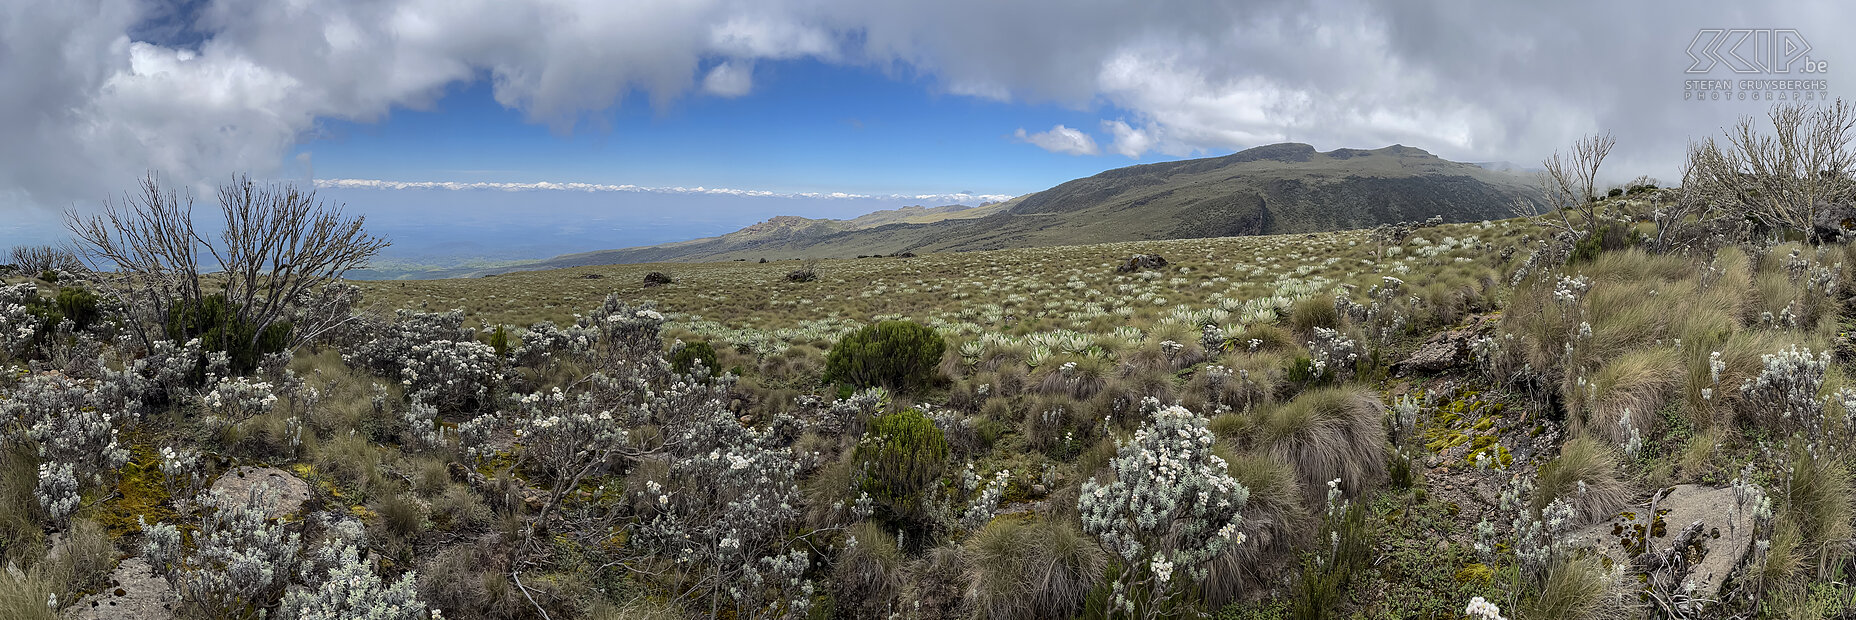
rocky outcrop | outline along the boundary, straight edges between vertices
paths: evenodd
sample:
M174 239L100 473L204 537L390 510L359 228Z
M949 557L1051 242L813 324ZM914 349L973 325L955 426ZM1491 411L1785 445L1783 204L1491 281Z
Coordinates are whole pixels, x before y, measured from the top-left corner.
M132 557L121 562L112 573L109 584L102 592L83 598L64 612L64 617L73 620L171 620L174 616L173 609L179 600L166 580L154 574L150 565L140 557Z
M1756 530L1753 506L1744 505L1734 487L1716 488L1699 485L1678 485L1659 491L1652 501L1624 512L1606 522L1589 526L1575 533L1581 542L1587 544L1610 566L1628 567L1632 573L1648 575L1641 583L1674 591L1692 589L1688 595L1692 600L1717 600L1721 587L1753 546Z
M1117 267L1116 272L1121 273L1127 273L1139 271L1145 269L1159 269L1168 265L1168 261L1157 254L1136 254Z
M241 466L227 472L214 482L211 488L235 498L247 497L257 485L266 485L273 488L265 498L269 503L266 510L267 518L277 518L297 513L310 498L307 482L280 468Z
M1480 315L1472 318L1465 328L1437 333L1419 347L1409 358L1398 363L1395 368L1401 373L1410 371L1435 372L1465 365L1470 361L1470 344L1472 340L1494 329L1496 321L1492 316Z

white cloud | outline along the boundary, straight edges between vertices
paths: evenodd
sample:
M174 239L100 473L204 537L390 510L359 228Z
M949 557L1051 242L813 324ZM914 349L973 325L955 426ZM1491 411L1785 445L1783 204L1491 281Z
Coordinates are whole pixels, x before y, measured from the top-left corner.
M176 10L173 0L11 0L0 4L0 193L16 203L59 208L108 196L152 168L183 184L208 184L238 170L262 176L280 171L291 148L326 120L376 121L396 108L426 108L456 83L487 79L496 100L560 131L595 122L626 96L641 94L661 108L703 93L734 97L752 90L755 63L801 58L874 68L943 93L1100 111L1108 150L1125 156L1182 155L1295 139L1325 148L1410 143L1456 159L1530 162L1590 131L1617 132L1616 170L1667 174L1691 136L1710 135L1765 103L1682 101L1684 49L1701 27L1793 27L1814 43L1813 58L1846 67L1854 58L1823 24L1850 23L1852 7L1835 2L1801 7L1713 1L1675 11L1648 5L1587 0L1519 5L1426 0L1404 3L1192 0L1103 2L1079 11L1067 0L871 3L854 0L334 0L321 1L205 0L199 9ZM1088 153L1103 150L1086 133L1062 126L1021 138L1059 152Z
M722 97L738 97L748 94L752 88L752 64L746 62L728 61L717 65L710 70L703 82L703 92Z
M975 205L986 202L998 202L1014 197L1010 195L961 193L871 194L840 192L789 192L711 187L651 187L628 184L602 184L578 182L466 182L444 181L400 181L369 179L316 179L314 183L318 189L421 190L522 192L526 191L609 192L672 194L692 194L726 196L784 198L916 200L937 205L950 204Z
M1014 135L1016 139L1032 144L1050 152L1077 155L1094 155L1099 153L1098 146L1091 136L1079 130L1059 124L1047 131L1029 134L1022 128L1017 129Z

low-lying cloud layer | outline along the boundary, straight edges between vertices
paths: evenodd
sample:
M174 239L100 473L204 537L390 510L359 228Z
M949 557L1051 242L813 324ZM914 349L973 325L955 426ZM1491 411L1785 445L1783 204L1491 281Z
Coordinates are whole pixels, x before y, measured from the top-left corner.
M399 181L364 179L317 179L314 186L321 189L438 190L461 191L478 190L518 192L525 191L598 192L615 192L653 194L691 194L767 198L791 198L857 200L869 199L884 200L910 200L932 205L963 204L973 206L1010 199L1012 195L953 193L921 194L867 194L836 192L777 192L766 190L700 187L647 187L629 184L598 184L575 182L463 182L441 181Z
M1837 2L1780 10L1755 3L1685 3L1680 8L1617 2L1494 3L1441 0L1393 3L1194 0L1105 2L957 0L908 3L841 0L326 0L23 0L0 4L0 195L9 210L22 203L57 208L111 194L98 180L134 179L147 169L163 170L179 183L200 185L236 169L265 177L323 119L377 121L396 107L426 107L451 84L488 79L497 101L560 131L598 121L599 113L634 95L665 108L691 96L752 96L757 65L800 57L922 76L946 94L1061 105L1101 113L1098 127L998 130L1045 149L1076 154L1181 155L1295 139L1325 148L1414 144L1455 159L1530 162L1590 131L1615 131L1620 172L1669 173L1689 137L1713 134L1740 114L1762 112L1766 103L1683 101L1685 49L1699 28L1797 27L1836 73L1851 56L1826 25L1852 23L1853 9Z

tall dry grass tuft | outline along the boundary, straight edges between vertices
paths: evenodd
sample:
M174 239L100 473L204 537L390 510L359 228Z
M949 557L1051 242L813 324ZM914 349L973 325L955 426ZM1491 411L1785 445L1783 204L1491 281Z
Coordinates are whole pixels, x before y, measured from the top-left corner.
M1116 369L1112 361L1100 357L1061 355L1052 358L1039 367L1030 377L1039 393L1049 395L1062 395L1079 400L1089 399L1102 390L1113 377Z
M1289 402L1260 409L1248 443L1263 453L1292 466L1297 473L1308 506L1325 502L1327 481L1339 479L1343 491L1350 497L1359 497L1385 475L1387 439L1383 421L1383 407L1376 395L1362 387L1338 386L1306 391Z
M1093 540L1071 524L1048 521L1025 523L1012 519L997 519L970 537L961 549L970 567L970 596L976 617L984 619L1003 618L1071 618L1081 612L1085 598L1102 580L1107 564L1107 556Z
M886 618L894 611L904 583L903 556L895 538L873 523L863 522L851 527L833 565L831 586L837 612L841 617L865 619Z
M1532 505L1533 510L1539 511L1556 499L1564 498L1575 508L1579 525L1607 520L1629 503L1635 493L1632 483L1622 468L1612 447L1592 437L1580 436L1565 442L1558 457L1541 468Z
M1295 470L1287 465L1263 455L1218 450L1219 455L1227 461L1229 474L1250 491L1240 529L1245 536L1245 544L1231 546L1208 565L1207 580L1200 585L1201 600L1210 608L1215 609L1263 592L1296 559L1296 550L1306 543L1312 530L1309 526L1311 515L1305 506Z
M1649 437L1659 409L1679 392L1683 377L1680 351L1670 347L1657 347L1629 351L1606 362L1588 380L1583 389L1575 385L1566 402L1576 404L1581 414L1573 418L1575 432L1593 433L1619 445L1629 440L1629 429L1635 429L1643 437ZM1627 417L1631 420L1627 427L1622 421Z
M1579 620L1602 620L1633 616L1611 572L1596 560L1588 558L1576 558L1563 561L1549 569L1546 581L1534 596L1522 602L1519 618L1547 618Z

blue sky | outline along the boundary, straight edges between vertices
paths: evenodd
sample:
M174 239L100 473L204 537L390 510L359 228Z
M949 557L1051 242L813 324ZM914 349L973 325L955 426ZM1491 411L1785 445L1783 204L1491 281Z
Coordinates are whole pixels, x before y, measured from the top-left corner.
M1856 23L1856 7L1828 2L1775 5L1714 0L1667 5L1579 0L1549 3L1334 0L1016 0L317 0L11 0L0 4L0 244L60 242L60 212L91 212L151 171L203 198L234 173L280 182L314 183L396 239L395 260L508 259L717 234L776 215L842 217L909 204L971 203L1044 189L1063 181L1134 163L1213 155L1276 142L1305 142L1323 150L1408 144L1457 161L1532 163L1590 133L1613 132L1618 140L1605 176L1674 175L1687 143L1770 107L1759 100L1694 101L1683 80L1740 78L1722 68L1702 77L1687 73L1698 31L1727 28L1787 28L1827 73L1823 94L1843 96L1852 54L1828 25ZM591 184L595 192L540 183Z
M931 77L886 74L869 68L834 66L811 60L795 60L757 65L754 91L732 99L696 91L662 108L637 95L565 131L526 121L522 112L496 103L485 80L454 86L429 109L398 109L378 123L320 122L312 139L296 146L292 157L310 156L316 178L515 182L560 181L648 186L721 187L791 192L1023 194L1113 167L1173 157L1080 156L1049 152L1013 136L1020 127L1040 131L1058 125L1090 127L1102 116L1126 116L1106 104L1082 107L1008 102L938 92Z

